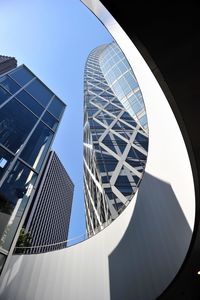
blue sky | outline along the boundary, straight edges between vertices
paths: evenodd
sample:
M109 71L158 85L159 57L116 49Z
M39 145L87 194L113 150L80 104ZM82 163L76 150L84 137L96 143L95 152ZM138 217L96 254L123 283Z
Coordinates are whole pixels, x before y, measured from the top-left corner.
M85 62L90 51L94 48L102 44L111 42L112 38L103 26L91 12L78 0L36 0L32 1L22 0L0 0L0 54L4 55L13 56L17 59L19 65L23 63L28 67L56 94L67 104L66 110L53 145L75 185L75 189L69 238L80 235L85 232L84 216L82 167L83 169L82 154L83 144L82 140L83 134L83 78Z

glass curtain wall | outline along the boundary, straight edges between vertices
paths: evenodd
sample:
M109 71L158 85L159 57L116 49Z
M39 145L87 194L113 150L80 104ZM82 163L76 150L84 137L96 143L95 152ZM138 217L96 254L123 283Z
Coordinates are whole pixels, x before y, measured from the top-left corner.
M5 254L9 250L28 202L33 194L34 188L56 131L57 127L65 108L65 104L51 91L24 65L22 65L5 74L0 77L0 251Z
M148 128L147 119L143 98L136 78L125 56L120 48L114 41L113 43L109 44L106 48L102 53L99 59L101 68L105 78L109 85L112 90L131 116L135 119L146 132L148 132Z

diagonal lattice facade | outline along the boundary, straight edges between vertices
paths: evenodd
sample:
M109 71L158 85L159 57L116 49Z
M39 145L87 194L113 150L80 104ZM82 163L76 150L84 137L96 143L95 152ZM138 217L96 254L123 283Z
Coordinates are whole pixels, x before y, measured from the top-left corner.
M148 145L147 122L140 122L140 116L146 116L143 101L144 100L136 96L134 101L139 103L143 114L134 112L133 106L129 100L129 95L138 95L139 87L132 71L119 47L114 43L111 44L98 47L91 52L88 58L85 69L84 88L84 94L85 98L84 103L84 188L87 232L89 236L105 226L118 216L130 201L135 193L142 177L146 162ZM134 87L131 85L129 93L124 93L121 97L119 96L120 90L115 88L116 82L120 85L121 91L126 87L127 81L122 85L120 78L126 78L126 74L130 74L134 79ZM116 67L119 68L121 74L114 73L111 81L109 76ZM123 60L127 62L123 70L120 64ZM117 56L115 60L111 59L115 56ZM114 54L111 51L115 48ZM129 103L129 109L126 104Z

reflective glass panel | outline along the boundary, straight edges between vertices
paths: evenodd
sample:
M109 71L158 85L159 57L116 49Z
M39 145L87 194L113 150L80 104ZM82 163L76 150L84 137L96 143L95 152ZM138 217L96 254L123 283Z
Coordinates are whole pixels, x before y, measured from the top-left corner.
M0 274L2 270L5 262L6 261L6 257L8 256L2 254L1 252L0 255Z
M10 247L23 214L32 191L37 175L21 162L17 161L12 170L0 189L0 238L1 238L0 242L0 246L8 251Z
M22 66L23 67L20 67L9 73L10 76L14 79L22 86L24 85L32 79L34 78L34 76L26 67Z
M0 105L4 103L10 96L11 98L11 94L1 87L0 88Z
M131 73L129 72L130 73L126 73L124 76L127 81L132 89L136 89L134 88L138 87L138 84L134 79Z
M14 99L10 101L1 109L0 110L0 143L1 143L9 149L15 153L16 153L24 142L37 120L37 118L17 101Z
M13 158L13 156L8 152L2 148L0 146L0 181L1 179L8 167Z
M148 148L148 137L143 135L139 133L137 133L134 143L140 146L140 147L142 146L147 152Z
M38 116L40 116L42 113L44 109L38 102L34 100L32 96L30 96L27 92L23 90L24 91L22 91L16 95L17 100L18 99L32 111Z
M143 126L147 126L147 117L145 114L144 116L140 118L140 121Z
M125 196L131 195L133 192L132 182L130 182L130 179L126 176L118 176L118 177L115 183L115 187Z
M52 113L55 117L59 119L61 116L64 110L65 106L56 96L51 103L48 109L48 111Z
M58 122L50 113L46 112L45 112L44 116L42 118L43 121L50 127L54 130L57 128Z
M21 87L10 78L7 76L3 76L5 77L1 77L0 80L0 85L1 85L6 89L13 94L17 92Z
M53 132L46 126L41 121L37 126L35 130L29 140L26 146L22 152L20 157L38 171L39 171L41 167L45 157L48 150L53 137Z
M44 106L46 107L50 100L53 95L53 93L48 89L37 79L36 79L28 85L25 89L38 101Z

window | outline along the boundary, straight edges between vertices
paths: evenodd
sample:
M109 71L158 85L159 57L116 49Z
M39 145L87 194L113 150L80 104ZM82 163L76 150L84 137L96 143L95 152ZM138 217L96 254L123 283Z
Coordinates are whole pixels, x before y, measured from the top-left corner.
M12 78L18 82L21 86L23 86L28 82L34 78L34 76L26 67L22 66L23 67L19 67L14 70L10 73L9 74Z
M135 143L140 146L141 146L146 150L148 150L148 137L147 137L143 135L138 132L135 139L134 143Z
M113 122L114 118L108 114L103 111L102 111L96 116L96 120L97 119L107 125L109 125Z
M0 272L1 272L3 267L6 260L6 258L7 256L0 253Z
M92 119L89 119L90 130L93 132L95 131L100 133L101 135L105 130L106 129L97 122Z
M119 79L119 83L122 89L123 89L124 95L128 95L131 91L131 88L128 84L124 77L122 77Z
M1 85L8 91L13 94L17 92L20 88L21 87L10 78L8 76L4 76L0 78L0 85Z
M129 152L128 156L127 157L127 161L130 165L134 166L134 163L136 164L138 161L142 167L143 166L144 166L146 162L147 157L145 156L147 155L145 155L136 149L132 147ZM135 158L135 162L133 160L133 158ZM129 160L130 158L130 162Z
M147 117L145 114L144 116L140 118L140 122L142 126L148 125L147 124Z
M123 98L124 97L124 93L121 86L120 85L118 81L116 83L115 81L115 85L114 83L112 87L115 94L116 94L119 99L119 100Z
M8 152L2 148L0 146L0 181L3 176L9 165L13 158L13 156Z
M11 94L1 87L0 88L0 105L4 103L10 96L11 98Z
M37 171L39 171L41 167L45 157L48 150L53 137L53 132L46 126L41 122L37 125L37 126L35 130L28 141L27 145L26 145L21 154L20 157L29 164Z
M110 200L116 199L115 198L115 196L110 188L105 188L105 192L109 199Z
M37 79L36 79L27 86L26 89L34 98L44 106L46 107L53 95L53 93L48 89Z
M105 154L105 150L103 150L102 153L101 157L98 158L97 161L98 168L100 169L100 172L106 172L104 171L110 172L114 171L118 163L118 160L116 159L112 156L108 154ZM103 163L105 170L101 170L101 166ZM97 154L96 155L97 157Z
M118 115L121 111L121 109L111 104L108 104L105 108L105 110L110 112L111 113L115 115Z
M41 105L34 100L32 96L31 96L24 90L22 91L16 95L17 100L18 99L25 105L34 113L38 116L40 116L42 113L44 109Z
M122 75L125 71L126 73L127 68L125 64L121 61L121 62L118 63L118 66L121 71Z
M112 71L115 75L116 79L121 75L120 69L116 66L112 69Z
M2 168L6 165L7 161L6 159L2 158L0 160L0 168Z
M102 183L109 183L110 181L111 176L102 176L101 179Z
M138 84L134 79L131 73L129 72L124 75L124 76L127 81L129 84L131 88L132 89L136 89L134 88L138 87Z
M123 108L122 104L121 104L117 98L114 98L114 100L112 100L112 103L116 104L120 107Z
M3 184L0 190L0 246L7 250L9 250L11 244L14 237L20 221L25 209L33 188L37 175L21 162L17 161L7 179Z
M116 188L125 196L128 196L132 194L133 192L132 184L128 178L127 176L118 176L118 177L115 183Z
M142 109L142 108L139 102L135 102L133 106L132 104L132 108L136 114L137 113Z
M126 121L126 123L127 123L135 127L136 127L137 124L136 123L133 118L132 118L128 112L124 112L122 116L121 117L122 120Z
M37 118L17 101L13 99L7 103L0 111L0 143L15 153L19 150L22 145L35 124L37 120Z
M46 112L45 112L44 116L42 118L43 121L50 127L54 130L57 128L58 122L50 113Z
M51 103L48 109L48 111L54 115L57 119L61 119L60 118L64 110L65 106L56 96Z
M116 147L116 141L111 139L111 138L108 133L105 138L104 138L102 142L103 142L104 146L105 145L114 152L117 152L115 145Z

